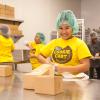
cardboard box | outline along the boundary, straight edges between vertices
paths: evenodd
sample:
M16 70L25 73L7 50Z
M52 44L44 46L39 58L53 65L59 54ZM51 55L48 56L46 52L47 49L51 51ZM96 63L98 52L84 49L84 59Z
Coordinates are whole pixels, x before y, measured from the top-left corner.
M8 5L5 5L5 17L14 18L15 18L14 9L15 8Z
M12 75L12 65L0 65L0 76L8 76Z
M63 84L62 77L60 76L53 76L55 77L48 75L44 75L40 76L35 76L34 79L34 83L35 81L34 85L35 89L35 93L46 94L51 95L55 95L63 92Z
M2 4L0 4L0 9L4 8L5 6Z
M0 5L0 16L3 17L5 16L5 6L1 4Z
M23 88L26 89L34 89L34 75L30 74L24 74L23 77Z
M23 85L24 89L34 89L34 83L35 85L34 78L36 76L43 75L47 75L54 76L54 72L51 66L52 65L46 64L42 64L41 66L33 70L32 72L24 74L23 77Z

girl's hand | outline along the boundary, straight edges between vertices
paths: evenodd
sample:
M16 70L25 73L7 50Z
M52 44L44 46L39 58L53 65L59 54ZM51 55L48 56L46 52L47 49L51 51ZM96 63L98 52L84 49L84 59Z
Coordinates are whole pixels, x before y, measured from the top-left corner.
M38 57L34 54L29 55L30 58L34 58Z

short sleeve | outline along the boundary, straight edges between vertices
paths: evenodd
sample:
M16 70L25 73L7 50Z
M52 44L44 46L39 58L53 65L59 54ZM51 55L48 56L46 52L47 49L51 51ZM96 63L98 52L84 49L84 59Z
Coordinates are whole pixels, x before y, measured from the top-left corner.
M79 46L78 47L78 51L77 49L78 55L79 60L87 57L92 57L92 56L88 47L83 40L82 43L81 42Z
M49 57L52 53L53 50L56 43L55 44L55 40L53 40L51 41L41 49L40 54L41 54L46 57Z

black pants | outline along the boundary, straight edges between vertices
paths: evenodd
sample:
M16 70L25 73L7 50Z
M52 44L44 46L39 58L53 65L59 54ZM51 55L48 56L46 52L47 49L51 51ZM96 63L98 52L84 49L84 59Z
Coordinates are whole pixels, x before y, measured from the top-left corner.
M97 78L95 79L100 79L100 67L96 68L94 67L90 67L89 72L89 78L92 79ZM96 73L95 74L95 72L96 72ZM95 77L95 75L96 75L96 76Z

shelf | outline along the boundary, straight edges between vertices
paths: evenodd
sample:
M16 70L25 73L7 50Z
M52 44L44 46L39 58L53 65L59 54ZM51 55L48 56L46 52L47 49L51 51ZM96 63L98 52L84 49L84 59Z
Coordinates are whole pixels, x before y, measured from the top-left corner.
M0 23L8 25L10 30L11 34L10 33L12 40L13 38L14 43L16 43L20 38L24 36L25 35L19 34L17 33L19 33L18 29L19 30L18 28L20 24L24 22L23 20L20 20L13 18L0 17ZM16 30L17 30L17 31L16 32Z
M25 21L16 19L13 18L10 18L0 17L0 20L3 21L10 21L14 22L23 23Z

